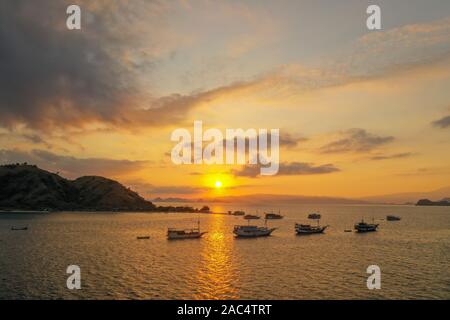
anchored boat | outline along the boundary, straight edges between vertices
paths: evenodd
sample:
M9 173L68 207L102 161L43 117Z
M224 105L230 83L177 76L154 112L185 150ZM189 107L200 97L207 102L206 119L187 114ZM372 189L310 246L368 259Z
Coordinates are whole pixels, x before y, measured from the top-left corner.
M386 218L387 221L397 221L401 220L401 217L392 215L387 215Z
M234 227L233 233L238 237L259 237L268 236L277 228L257 227L259 226L249 225L245 226L241 225L238 225Z
M198 220L198 227L196 228L188 229L184 229L168 228L167 237L169 240L182 239L190 239L201 238L206 232L201 232L200 229L200 223Z
M364 222L364 220L362 220L362 221L354 225L354 229L359 233L370 232L376 231L379 225L380 224L376 224L372 223L372 224Z
M280 214L278 214L271 212L269 213L265 213L265 218L266 220L277 219L281 219L284 217Z
M319 219L321 218L321 214L317 213L312 213L308 215L308 219Z
M248 214L243 217L243 218L247 220L260 219L260 216Z
M295 230L298 235L303 235L316 234L323 233L328 226L312 226L309 224L300 224L296 223L295 226Z

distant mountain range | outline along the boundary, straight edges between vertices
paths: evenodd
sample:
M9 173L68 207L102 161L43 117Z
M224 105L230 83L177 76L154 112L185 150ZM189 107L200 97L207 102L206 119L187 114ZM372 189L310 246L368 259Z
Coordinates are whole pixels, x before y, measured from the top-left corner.
M256 194L237 196L227 196L211 198L188 199L186 198L157 198L153 199L154 202L193 203L243 203L251 205L264 203L287 203L310 204L412 204L416 204L419 199L435 199L438 201L450 201L450 198L443 196L450 194L450 187L448 187L429 192L418 192L402 193L387 195L373 196L354 199L336 197L316 196L290 195L264 194Z
M367 201L373 203L399 204L403 204L407 203L414 204L420 199L424 199L445 200L449 198L450 194L450 186L427 192L412 192L400 193L384 195L372 196L360 198L360 200Z
M154 202L182 202L221 203L241 203L249 205L256 205L264 203L291 203L314 204L369 204L367 201L333 197L313 196L289 195L265 194L251 194L253 195L231 196L227 196L211 198L194 199L174 198L154 198Z
M440 201L432 201L428 199L422 199L418 201L416 205L419 206L450 206L450 201L449 201L446 199L444 199Z
M68 180L54 173L49 172L32 165L19 164L0 166L0 210L67 210L120 211L127 210L150 211L155 209L153 203L144 199L135 192L125 187L116 181L97 176L86 176L73 180Z

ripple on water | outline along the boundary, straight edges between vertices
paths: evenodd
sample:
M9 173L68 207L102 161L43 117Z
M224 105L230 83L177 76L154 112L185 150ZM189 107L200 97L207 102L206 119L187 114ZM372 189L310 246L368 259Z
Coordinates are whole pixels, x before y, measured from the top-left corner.
M256 239L235 239L231 232L234 224L243 223L240 218L221 215L200 215L201 227L209 232L202 239L186 241L166 241L165 234L167 227L192 227L199 216L190 214L153 214L131 213L118 214L84 213L67 213L19 216L12 214L1 214L0 219L0 299L27 299L39 298L50 299L308 299L450 299L450 213L448 208L433 208L398 206L324 206L320 208L309 206L281 207L287 218L269 223L279 227L271 237ZM324 217L322 222L331 226L325 235L301 237L294 235L293 223L304 221L307 212L320 210ZM362 212L369 212L376 219L384 218L388 214L398 214L404 219L395 223L380 221L380 232L363 235L343 232L360 219ZM66 288L66 269L71 263L81 266L83 290L71 291ZM368 290L366 286L366 267L372 264L380 265L382 272L382 290ZM30 228L27 232L10 232L10 226L16 224L28 224ZM150 235L150 240L135 240L138 235ZM244 208L251 213L253 208Z

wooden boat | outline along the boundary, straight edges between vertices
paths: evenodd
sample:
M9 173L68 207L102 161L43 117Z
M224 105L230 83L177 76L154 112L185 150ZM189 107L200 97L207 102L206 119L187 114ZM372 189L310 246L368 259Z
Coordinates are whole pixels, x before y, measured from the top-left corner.
M387 215L386 218L387 221L400 221L401 219L401 217L392 215Z
M295 226L295 230L298 235L303 235L316 234L323 233L328 226L312 226L309 224L300 224L296 223Z
M321 214L317 213L312 213L308 215L308 219L319 219L321 218Z
M354 229L359 233L372 232L377 231L379 224L373 224L375 223L370 224L363 221L365 220L362 220L361 222L354 225Z
M237 225L236 227L235 225L233 232L236 236L237 237L244 237L248 238L257 237L261 237L270 236L273 231L277 229L275 228L259 227L258 226L250 225L245 226L241 225Z
M243 218L247 220L260 219L260 216L248 214L243 217Z
M196 228L188 229L184 229L168 228L167 237L169 240L184 239L195 239L200 238L205 234L208 232L201 232L200 229L200 223L198 220L198 227Z
M150 239L150 236L138 236L137 239L139 240Z
M269 220L274 219L281 219L284 217L280 214L276 214L272 212L268 213L265 213L265 219Z

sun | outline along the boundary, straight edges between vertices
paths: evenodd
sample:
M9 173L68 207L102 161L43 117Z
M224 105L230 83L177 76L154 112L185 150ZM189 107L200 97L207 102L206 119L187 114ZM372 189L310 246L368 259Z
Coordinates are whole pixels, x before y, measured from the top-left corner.
M222 182L218 180L216 181L215 182L215 188L221 188L222 186Z

